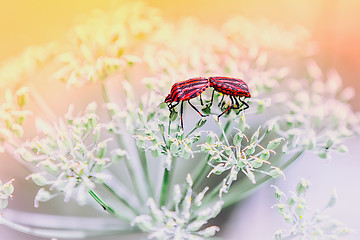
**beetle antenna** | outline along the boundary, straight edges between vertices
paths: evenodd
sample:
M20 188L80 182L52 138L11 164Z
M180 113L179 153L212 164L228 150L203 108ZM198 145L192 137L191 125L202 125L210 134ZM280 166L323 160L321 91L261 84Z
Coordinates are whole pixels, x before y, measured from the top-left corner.
M161 93L158 91L154 89L150 89L153 91L158 94L164 98L167 97L165 96Z

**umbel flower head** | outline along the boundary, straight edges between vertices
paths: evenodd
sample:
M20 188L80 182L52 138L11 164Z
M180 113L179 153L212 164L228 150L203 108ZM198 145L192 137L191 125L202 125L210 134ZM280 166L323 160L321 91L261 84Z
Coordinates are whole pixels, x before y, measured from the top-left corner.
M164 206L160 208L156 205L155 200L151 198L146 202L150 212L150 215L142 215L138 216L132 221L132 225L139 227L142 230L150 233L148 237L157 239L196 240L203 239L203 237L211 237L220 229L216 226L203 227L208 221L208 220L217 216L221 209L223 202L219 201L214 205L208 208L200 209L202 203L202 199L208 190L208 186L201 192L195 196L193 196L192 186L193 184L191 176L188 173L186 180L187 181L186 192L183 199L181 193L181 189L179 185L174 185L174 191L173 204L175 205L175 209L173 212Z
M274 240L289 239L339 239L349 234L352 230L342 223L326 215L325 212L328 208L333 207L336 202L337 196L336 191L334 191L326 206L321 209L314 209L310 206L305 198L307 192L311 184L308 179L301 179L296 188L296 193L292 192L288 195L281 191L278 187L274 186L275 190L275 195L279 203L273 206L273 207L277 209L279 214L283 217L287 224L292 225L291 229L289 231L279 230L274 234Z
M46 201L60 193L64 193L66 202L77 192L77 201L81 204L85 202L85 196L87 196L87 190L95 188L95 184L110 178L110 175L103 172L111 163L112 159L107 152L107 142L111 139L100 140L102 125L98 122L98 118L95 113L96 105L92 103L88 105L84 114L77 117L73 117L70 112L66 116L66 123L61 121L53 126L38 118L36 122L37 129L44 134L44 138L36 138L26 143L18 151L23 160L37 166L40 171L33 173L26 178L31 179L39 186L44 187L40 189L35 201L37 207L39 201ZM119 151L114 151L112 154L118 155Z

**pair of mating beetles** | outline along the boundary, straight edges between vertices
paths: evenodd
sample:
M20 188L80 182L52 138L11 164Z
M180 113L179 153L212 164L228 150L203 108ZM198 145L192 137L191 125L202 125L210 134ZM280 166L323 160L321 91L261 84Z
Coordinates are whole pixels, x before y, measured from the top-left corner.
M226 77L211 77L207 78L199 77L197 78L193 78L180 82L174 84L171 89L170 93L165 99L165 103L167 103L169 108L170 112L181 102L180 108L181 126L183 130L183 120L182 116L183 112L183 102L187 101L192 108L196 111L203 117L209 116L201 113L190 101L190 99L200 96L201 105L203 105L201 95L207 88L211 87L214 89L212 95L209 107L211 107L213 100L214 95L214 91L224 94L219 104L223 101L224 95L228 95L231 101L231 105L223 112L219 116L218 114L218 119L227 112L231 109L240 109L244 105L246 106L242 110L249 108L249 105L243 100L239 97L250 98L251 96L248 86L243 80L234 78ZM242 104L240 106L238 101Z

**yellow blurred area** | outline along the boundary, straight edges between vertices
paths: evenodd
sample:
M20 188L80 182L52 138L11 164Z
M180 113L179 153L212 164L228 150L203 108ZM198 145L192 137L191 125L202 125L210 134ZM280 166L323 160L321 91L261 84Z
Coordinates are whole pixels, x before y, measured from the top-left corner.
M360 54L360 20L359 15L360 1L354 0L319 0L315 1L309 0L298 1L294 0L275 0L271 1L259 0L248 1L244 0L230 0L226 1L214 0L199 0L195 1L185 0L180 1L146 0L149 5L160 9L165 19L175 20L183 16L195 16L205 23L220 24L230 17L238 14L257 19L265 18L283 25L301 24L308 28L313 34L315 39L319 42L320 50L319 61L323 66L336 68L344 79L346 85L352 85L359 90L360 84L356 79L360 74L360 63L357 58ZM107 10L116 8L123 1L105 0L77 0L49 1L43 0L9 1L1 0L0 17L0 31L1 35L0 46L0 62L6 59L19 54L27 47L31 45L42 45L65 37L68 29L88 15L96 8ZM360 100L357 96L353 103L358 103Z

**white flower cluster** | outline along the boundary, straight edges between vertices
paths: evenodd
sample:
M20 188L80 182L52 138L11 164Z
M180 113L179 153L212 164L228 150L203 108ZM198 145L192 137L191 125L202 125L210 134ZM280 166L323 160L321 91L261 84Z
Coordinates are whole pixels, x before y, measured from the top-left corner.
M314 209L310 207L305 198L305 193L308 191L310 184L309 180L301 179L297 186L296 193L290 193L291 197L287 195L275 186L273 186L276 190L275 195L279 203L274 206L283 217L286 222L292 226L290 230L286 231L282 229L277 231L274 236L274 240L289 239L338 239L347 235L352 231L342 223L326 215L325 214L325 210L331 207L336 203L337 195L335 191L324 208L320 209Z
M217 135L213 132L209 132L206 138L206 142L199 145L201 150L209 154L210 158L208 163L212 168L208 175L215 174L219 175L226 171L229 171L228 176L223 179L222 187L220 188L219 195L221 199L223 194L228 192L233 181L237 180L239 173L240 172L244 173L252 183L256 183L254 172L260 172L275 178L284 175L280 168L272 166L268 168L264 168L268 171L260 170L263 164L272 165L269 161L271 154L276 154L274 150L279 146L284 139L282 138L277 138L268 142L266 148L260 145L268 131L261 136L259 136L260 132L260 126L253 134L249 141L244 133L243 133L248 126L245 122L245 117L241 115L239 122L239 128L237 132L234 136L231 143L226 138L225 143L221 141Z
M321 158L329 158L331 151L346 152L348 148L341 143L343 139L360 133L360 118L352 111L348 102L354 95L353 88L342 88L342 81L339 75L333 69L326 76L314 61L310 61L307 65L305 70L308 74L308 79L290 79L284 82L285 88L280 90L273 98L276 103L284 110L284 114L279 115L269 121L269 128L273 129L287 139L287 143L283 148L283 152L296 151L300 149L305 149L316 152Z
M95 188L95 183L100 183L111 177L103 171L112 163L112 159L119 160L126 155L126 152L117 150L111 152L112 158L108 157L107 148L107 142L111 139L100 140L102 125L98 122L98 118L95 113L96 105L92 102L87 108L86 112L82 116L72 117L70 111L66 116L66 124L62 121L52 126L40 119L36 120L37 129L45 135L43 138L36 138L26 143L18 151L23 160L37 166L41 171L30 174L27 178L33 180L36 185L43 187L47 186L49 189L41 188L35 200L35 205L38 206L38 201L46 201L59 194L64 192L65 197L64 201L69 201L77 190L77 201L81 204L85 203L88 190Z
M150 215L142 215L135 217L131 224L146 232L150 232L148 238L163 239L188 240L198 240L212 236L220 229L216 226L203 227L207 224L209 219L216 217L221 210L223 202L219 201L212 206L204 209L199 208L202 204L202 200L208 189L207 187L193 198L192 184L193 186L192 177L188 174L186 179L187 181L186 192L184 196L181 193L181 189L179 185L174 185L174 191L173 204L176 206L174 211L170 210L164 206L160 208L156 205L155 200L151 198L147 201L147 205L150 211Z

